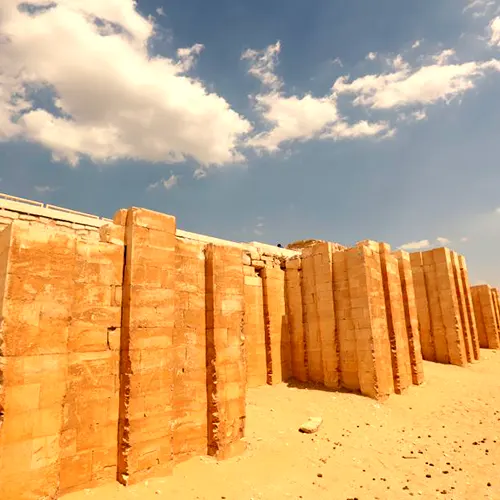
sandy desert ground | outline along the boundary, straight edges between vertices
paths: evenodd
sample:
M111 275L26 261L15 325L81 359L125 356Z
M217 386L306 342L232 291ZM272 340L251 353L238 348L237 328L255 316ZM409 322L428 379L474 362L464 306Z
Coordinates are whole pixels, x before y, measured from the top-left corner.
M406 395L392 397L383 404L355 395L286 386L263 387L249 391L247 419L247 450L244 455L219 464L208 457L198 457L176 467L172 476L153 480L127 488L115 484L63 496L64 500L130 500L134 499L217 500L279 500L283 499L332 500L404 499L411 497L472 500L481 499L500 499L500 352L482 350L480 362L465 369L425 362L426 382L422 387L412 387ZM310 416L321 416L324 422L318 433L310 435L299 433L298 428Z

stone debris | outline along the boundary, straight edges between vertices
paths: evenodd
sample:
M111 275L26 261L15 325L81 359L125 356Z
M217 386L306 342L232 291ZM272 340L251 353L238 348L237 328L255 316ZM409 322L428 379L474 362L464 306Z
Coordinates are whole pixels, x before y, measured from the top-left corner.
M312 417L308 419L308 421L301 425L299 429L299 432L310 434L315 433L317 432L323 421L321 417Z

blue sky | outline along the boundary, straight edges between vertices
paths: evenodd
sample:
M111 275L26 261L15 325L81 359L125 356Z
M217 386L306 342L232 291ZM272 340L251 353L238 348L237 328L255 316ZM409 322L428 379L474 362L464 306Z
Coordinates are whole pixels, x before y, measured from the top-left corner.
M28 9L17 0L5 0L0 12L1 68L7 68L0 80L0 191L109 217L120 207L139 206L175 215L181 229L239 241L289 242L312 237L350 245L365 238L418 248L439 245L438 239L467 257L471 279L500 286L500 52L500 1L482 0L359 1L293 0L140 1L135 6L131 0L61 0L43 8L43 0Z

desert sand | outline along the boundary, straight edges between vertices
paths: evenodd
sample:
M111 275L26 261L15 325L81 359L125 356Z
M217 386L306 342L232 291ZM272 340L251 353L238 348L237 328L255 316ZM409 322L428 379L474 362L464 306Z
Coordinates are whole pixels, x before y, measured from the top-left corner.
M403 396L393 396L383 404L358 395L286 385L268 386L248 390L246 440L248 447L244 455L219 463L209 457L198 457L176 466L172 476L152 480L126 488L116 484L66 495L63 500L121 500L142 499L208 500L355 499L402 499L412 497L474 500L479 499L500 499L500 352L481 350L481 361L466 368L425 362L425 383L418 387L412 387ZM311 416L323 417L323 423L317 434L301 434L297 429Z

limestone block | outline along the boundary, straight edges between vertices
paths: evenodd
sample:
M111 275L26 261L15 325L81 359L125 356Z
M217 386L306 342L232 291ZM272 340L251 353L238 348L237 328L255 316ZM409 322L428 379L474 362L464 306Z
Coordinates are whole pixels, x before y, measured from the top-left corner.
M205 248L206 269L207 339L208 453L222 459L231 457L243 451L245 443L240 439L244 436L245 420L246 373L243 330L244 324L244 279L241 258L241 250L233 247L226 247L210 244ZM229 299L233 305L232 312L222 313L223 304ZM207 314L211 310L214 314Z
M480 347L485 348L496 349L500 348L499 327L496 316L496 308L491 287L488 285L479 285L471 287L472 298L477 325Z
M416 302L414 283L411 263L409 253L401 250L394 253L398 263L402 293L402 297L405 314L405 320L409 351L411 363L412 379L413 384L418 385L422 383L424 378L423 369L423 362L419 328L417 303Z
M263 289L262 277L258 276L245 276L244 284L245 304L245 317L244 330L247 372L247 387L258 387L267 383L266 335L264 320Z
M291 377L291 349L285 301L285 279L284 272L278 268L269 268L265 267L263 271L263 295L264 317L266 337L268 383L273 384L280 383L287 380Z
M287 314L290 338L291 360L291 371L292 377L305 383L308 379L306 357L306 351L303 318L302 295L302 289L301 285L302 277L302 271L297 267L287 267L285 271L286 312Z
M124 275L121 347L121 372L118 444L118 478L121 483L128 484L170 472L173 464L173 399L175 360L173 339L175 322L175 310L176 256L175 219L169 216L141 209L131 208L125 218L126 224L127 256ZM156 386L148 385L154 379L158 381ZM147 394L155 395L146 399Z
M408 388L413 383L412 376L409 341L406 328L406 324L405 311L403 303L403 294L401 286L401 280L397 258L391 254L389 245L381 243L379 248L385 303L385 309L391 347L392 370L393 374L395 393L400 394Z
M423 360L436 361L436 354L432 330L427 279L424 269L422 253L418 252L410 253L410 261L412 270L418 321Z
M124 244L125 238L125 226L121 225L113 224L108 224L99 228L99 233L100 241L104 242L109 243L120 245Z
M463 282L461 272L459 256L456 252L450 252L451 262L458 306L461 324L464 340L464 345L466 353L467 362L471 362L475 360L471 327L467 313L466 293Z
M206 363L205 264L204 244L188 242L178 239L175 258L177 272L175 286L175 325L173 337L174 366L173 423L172 452L176 463L195 455L203 455L207 453L207 401L206 378Z

